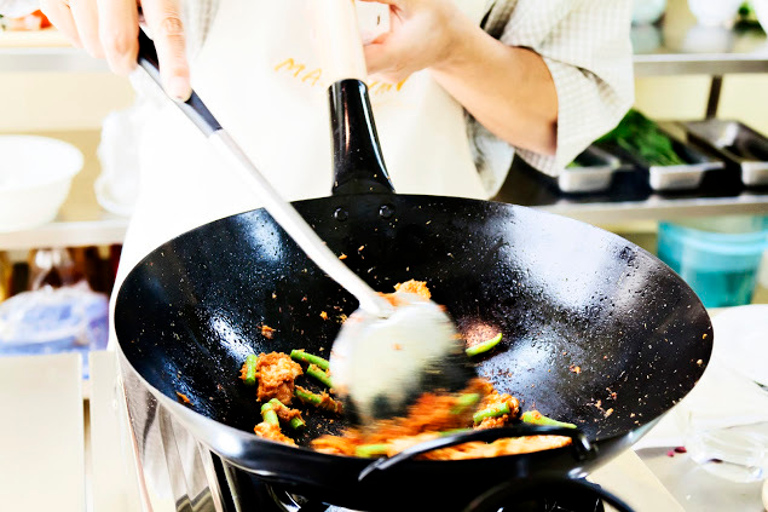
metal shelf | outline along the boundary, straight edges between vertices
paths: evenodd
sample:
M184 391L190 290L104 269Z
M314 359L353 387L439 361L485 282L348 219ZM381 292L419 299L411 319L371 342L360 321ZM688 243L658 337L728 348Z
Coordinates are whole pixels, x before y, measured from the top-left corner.
M661 22L655 25L635 26L632 30L632 38L635 51L634 63L635 73L637 77L693 74L717 76L736 73L768 73L768 40L764 32L758 27L747 28L737 27L731 29L699 26L688 8L687 0L669 0L667 10ZM0 32L0 72L105 72L109 69L104 61L90 57L85 51L71 47L64 37L53 28L36 32Z
M581 204L565 201L553 204L531 207L597 225L618 224L636 221L667 220L695 216L737 215L768 215L768 195L746 195L734 198L670 199L655 197L638 202L598 203ZM68 221L58 220L50 224L26 231L11 233L0 233L0 250L15 250L42 247L106 245L119 244L123 241L128 224L128 219L104 213L101 219Z
M768 215L768 193L761 195L745 194L737 197L721 198L671 199L659 197L652 197L644 201L630 202L580 204L566 201L544 206L536 206L535 208L597 225L610 224L618 224L636 221L652 221L672 220L686 217L699 216L744 215Z
M510 173L495 200L534 208L569 217L596 225L616 225L641 221L673 220L693 216L740 215L768 215L768 187L745 188L729 169L707 173L697 190L662 193L653 191L649 186L647 176L641 171L627 171L616 174L609 189L603 192L588 194L569 194L561 192L555 180L544 175L518 159L513 163Z
M764 31L758 26L712 27L699 25L688 7L687 0L670 0L664 17L658 24L652 25L633 26L631 35L635 53L634 60L634 70L637 77L672 75L701 75L720 76L728 74L757 73L768 73L768 40Z
M124 238L128 223L127 219L118 217L109 218L108 214L104 214L104 218L91 220L62 221L58 220L46 225L36 228L17 232L5 233L0 233L0 250L23 250L42 247L71 247L108 245L121 244Z
M636 77L697 74L714 76L709 112L715 114L722 75L736 73L768 73L768 38L760 28L742 29L710 28L698 26L687 5L687 0L669 0L667 10L662 22L655 25L632 27L632 38L635 51L634 64ZM752 193L748 191L734 197L674 198L652 196L637 200L612 200L589 202L564 198L541 197L540 187L528 195L520 193L521 185L519 181L504 190L497 199L530 206L596 224L627 222L639 220L658 220L697 215L768 214L768 192ZM57 220L48 225L18 233L0 233L0 250L62 245L106 245L122 242L128 223L127 219L107 214L93 198L94 169L87 178L80 177L73 186L73 191ZM33 33L0 33L0 72L104 72L108 70L104 61L92 58L85 51L71 47L57 30L51 29ZM93 132L90 144L93 151L99 135ZM67 141L69 133L57 134Z
M0 73L60 72L65 73L85 73L108 72L108 67L105 61L93 58L83 50L71 48L0 48Z
M72 47L60 33L54 29L47 29L39 31L25 32L0 31L0 73L57 72L75 73L108 72L108 67L105 61L91 57L86 51Z
M615 225L640 221L672 220L685 217L739 214L768 215L768 189L742 190L728 196L716 197L717 191L709 190L710 197L677 197L651 193L641 193L642 187L631 184L619 187L611 193L599 197L562 195L539 173L518 160L500 193L494 200L523 205L566 216L597 225ZM128 226L127 218L105 212L96 199L93 185L101 170L95 155L100 136L98 131L50 132L42 134L68 141L79 147L86 156L86 165L74 181L69 197L62 207L57 220L45 226L13 233L0 233L0 251L29 249L37 247L107 245L122 243Z
M651 54L647 55L636 55L634 59L635 77L686 75L705 75L720 76L728 74L753 74L768 73L768 55L750 54L741 55L725 54Z

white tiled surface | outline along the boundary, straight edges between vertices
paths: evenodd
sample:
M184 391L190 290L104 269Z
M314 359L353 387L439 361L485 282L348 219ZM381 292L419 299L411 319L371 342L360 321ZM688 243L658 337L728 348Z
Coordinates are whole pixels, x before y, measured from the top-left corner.
M84 469L84 423L81 381L81 362L79 354L60 354L47 356L10 358L0 358L0 509L10 511L39 512L84 512L86 503Z
M734 336L744 330L731 328L740 322L747 326L756 326L764 321L759 315L765 315L765 306L752 305L733 308L709 310L713 323L715 346L707 370L695 389L675 408L662 418L658 425L633 447L643 463L662 483L682 506L686 512L710 512L731 511L762 512L768 504L764 504L761 495L763 482L740 483L732 482L711 474L693 461L689 454L669 453L671 449L685 444L680 418L675 409L695 406L699 409L709 410L709 404L717 404L712 410L719 422L729 425L738 418L747 423L766 423L766 410L768 406L768 396L752 383L734 373L725 363L723 356L734 350ZM747 356L760 357L759 346ZM768 332L762 332L763 339L768 340Z
M627 450L610 463L593 473L590 479L621 498L637 512L683 512L683 508L659 481L656 477L632 450ZM609 512L612 507L606 507Z
M92 352L89 359L91 392L89 406L88 444L86 451L90 464L86 471L92 512L141 512L135 468L126 436L123 404L119 402L117 368L115 352Z
M75 512L139 512L141 508L133 461L125 436L123 411L115 393L118 384L115 357L110 351L90 354L91 379L89 384L91 394L84 412L79 355L69 354L28 358L0 359L0 411L4 411L0 431L0 510ZM594 474L593 480L624 499L639 512L683 510L634 453L628 450L614 462Z
M0 358L0 493L0 511L49 512L139 512L141 508L134 467L124 429L124 411L114 391L118 384L114 353L91 353L91 395L84 414L79 356L72 354L26 358ZM591 479L623 499L639 512L677 512L694 509L681 493L684 487L698 496L703 478L687 479L685 487L669 476L678 473L669 464L685 462L682 455L669 460L664 456L642 458L629 449L612 462L594 473ZM716 479L709 479L709 491L722 495L718 503L743 503ZM705 506L697 510L718 510Z
M697 464L686 454L675 454L671 458L668 454L668 448L647 448L637 451L647 468L652 471L669 490L686 512L763 512L764 508L761 498L762 482L740 483L731 482L710 474Z

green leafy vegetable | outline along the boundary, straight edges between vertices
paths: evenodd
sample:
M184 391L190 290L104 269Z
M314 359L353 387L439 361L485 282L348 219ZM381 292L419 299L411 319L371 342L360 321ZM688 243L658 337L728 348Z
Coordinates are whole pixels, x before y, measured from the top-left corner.
M642 158L652 165L664 166L687 165L685 161L676 153L673 147L673 141L663 132L659 128L657 124L636 110L632 109L625 116L616 128L598 140L597 143L612 143L632 154Z

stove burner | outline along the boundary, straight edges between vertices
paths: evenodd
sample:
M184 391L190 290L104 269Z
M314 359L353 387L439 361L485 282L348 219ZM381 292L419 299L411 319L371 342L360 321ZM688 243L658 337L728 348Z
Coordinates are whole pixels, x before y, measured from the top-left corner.
M605 512L605 507L602 501L590 492L575 493L571 491L549 493L545 496L541 496L522 502L504 505L498 508L494 506L487 510L493 510L497 512ZM275 501L275 511L288 512L362 512L317 502L313 502L287 492L279 490L272 486L266 486L269 493Z
M227 512L246 510L254 512L366 512L352 510L319 501L307 499L277 485L268 484L254 475L231 467L220 467L226 475L226 479L220 478L224 483L222 490L225 495L225 503ZM577 484L561 486L548 485L546 491L541 491L540 486L529 489L533 491L519 493L520 489L503 487L496 490L484 499L478 499L471 511L483 512L605 512L604 502L588 489ZM510 497L510 493L521 497Z

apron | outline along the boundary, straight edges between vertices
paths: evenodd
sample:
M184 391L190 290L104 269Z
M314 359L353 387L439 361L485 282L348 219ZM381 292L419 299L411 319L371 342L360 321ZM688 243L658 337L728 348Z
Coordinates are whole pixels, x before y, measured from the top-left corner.
M202 50L192 65L194 86L216 117L281 194L289 201L328 196L332 185L331 137L326 86L322 74L322 58L315 49L309 0L227 0L221 4ZM166 102L149 121L141 138L139 155L141 188L123 247L118 282L146 254L164 242L199 225L261 206L253 195L208 146L202 135L174 106ZM463 108L435 82L428 71L419 71L398 85L369 80L369 90L384 157L396 191L405 194L427 194L488 199L488 195L475 168L467 134ZM376 22L386 5L359 3L363 37L372 38L377 32ZM456 0L462 9L479 23L489 5L488 0ZM379 16L372 15L372 9L379 10Z
M192 65L194 87L216 117L284 198L290 201L329 196L332 184L332 153L327 94L320 57L312 40L311 0L223 0L204 45ZM118 290L127 273L148 253L171 238L204 223L260 207L252 193L209 147L206 140L175 106L166 102L149 121L142 136L139 153L141 188L126 235L114 290ZM436 83L428 71L417 72L399 85L369 81L369 91L385 160L397 193L455 196L488 199L475 167L467 134L463 108ZM123 375L124 397L133 434L134 453L141 464L139 484L143 498L156 512L176 509L172 481L179 471L168 469L168 454L161 435L164 414L141 382L129 372ZM166 422L175 426L177 459L190 468L203 464L195 441L169 417ZM387 6L360 3L361 34L368 40L387 27L378 25ZM489 7L489 0L457 0L458 5L478 23ZM110 346L115 347L114 328L110 329ZM113 292L111 308L117 295Z

